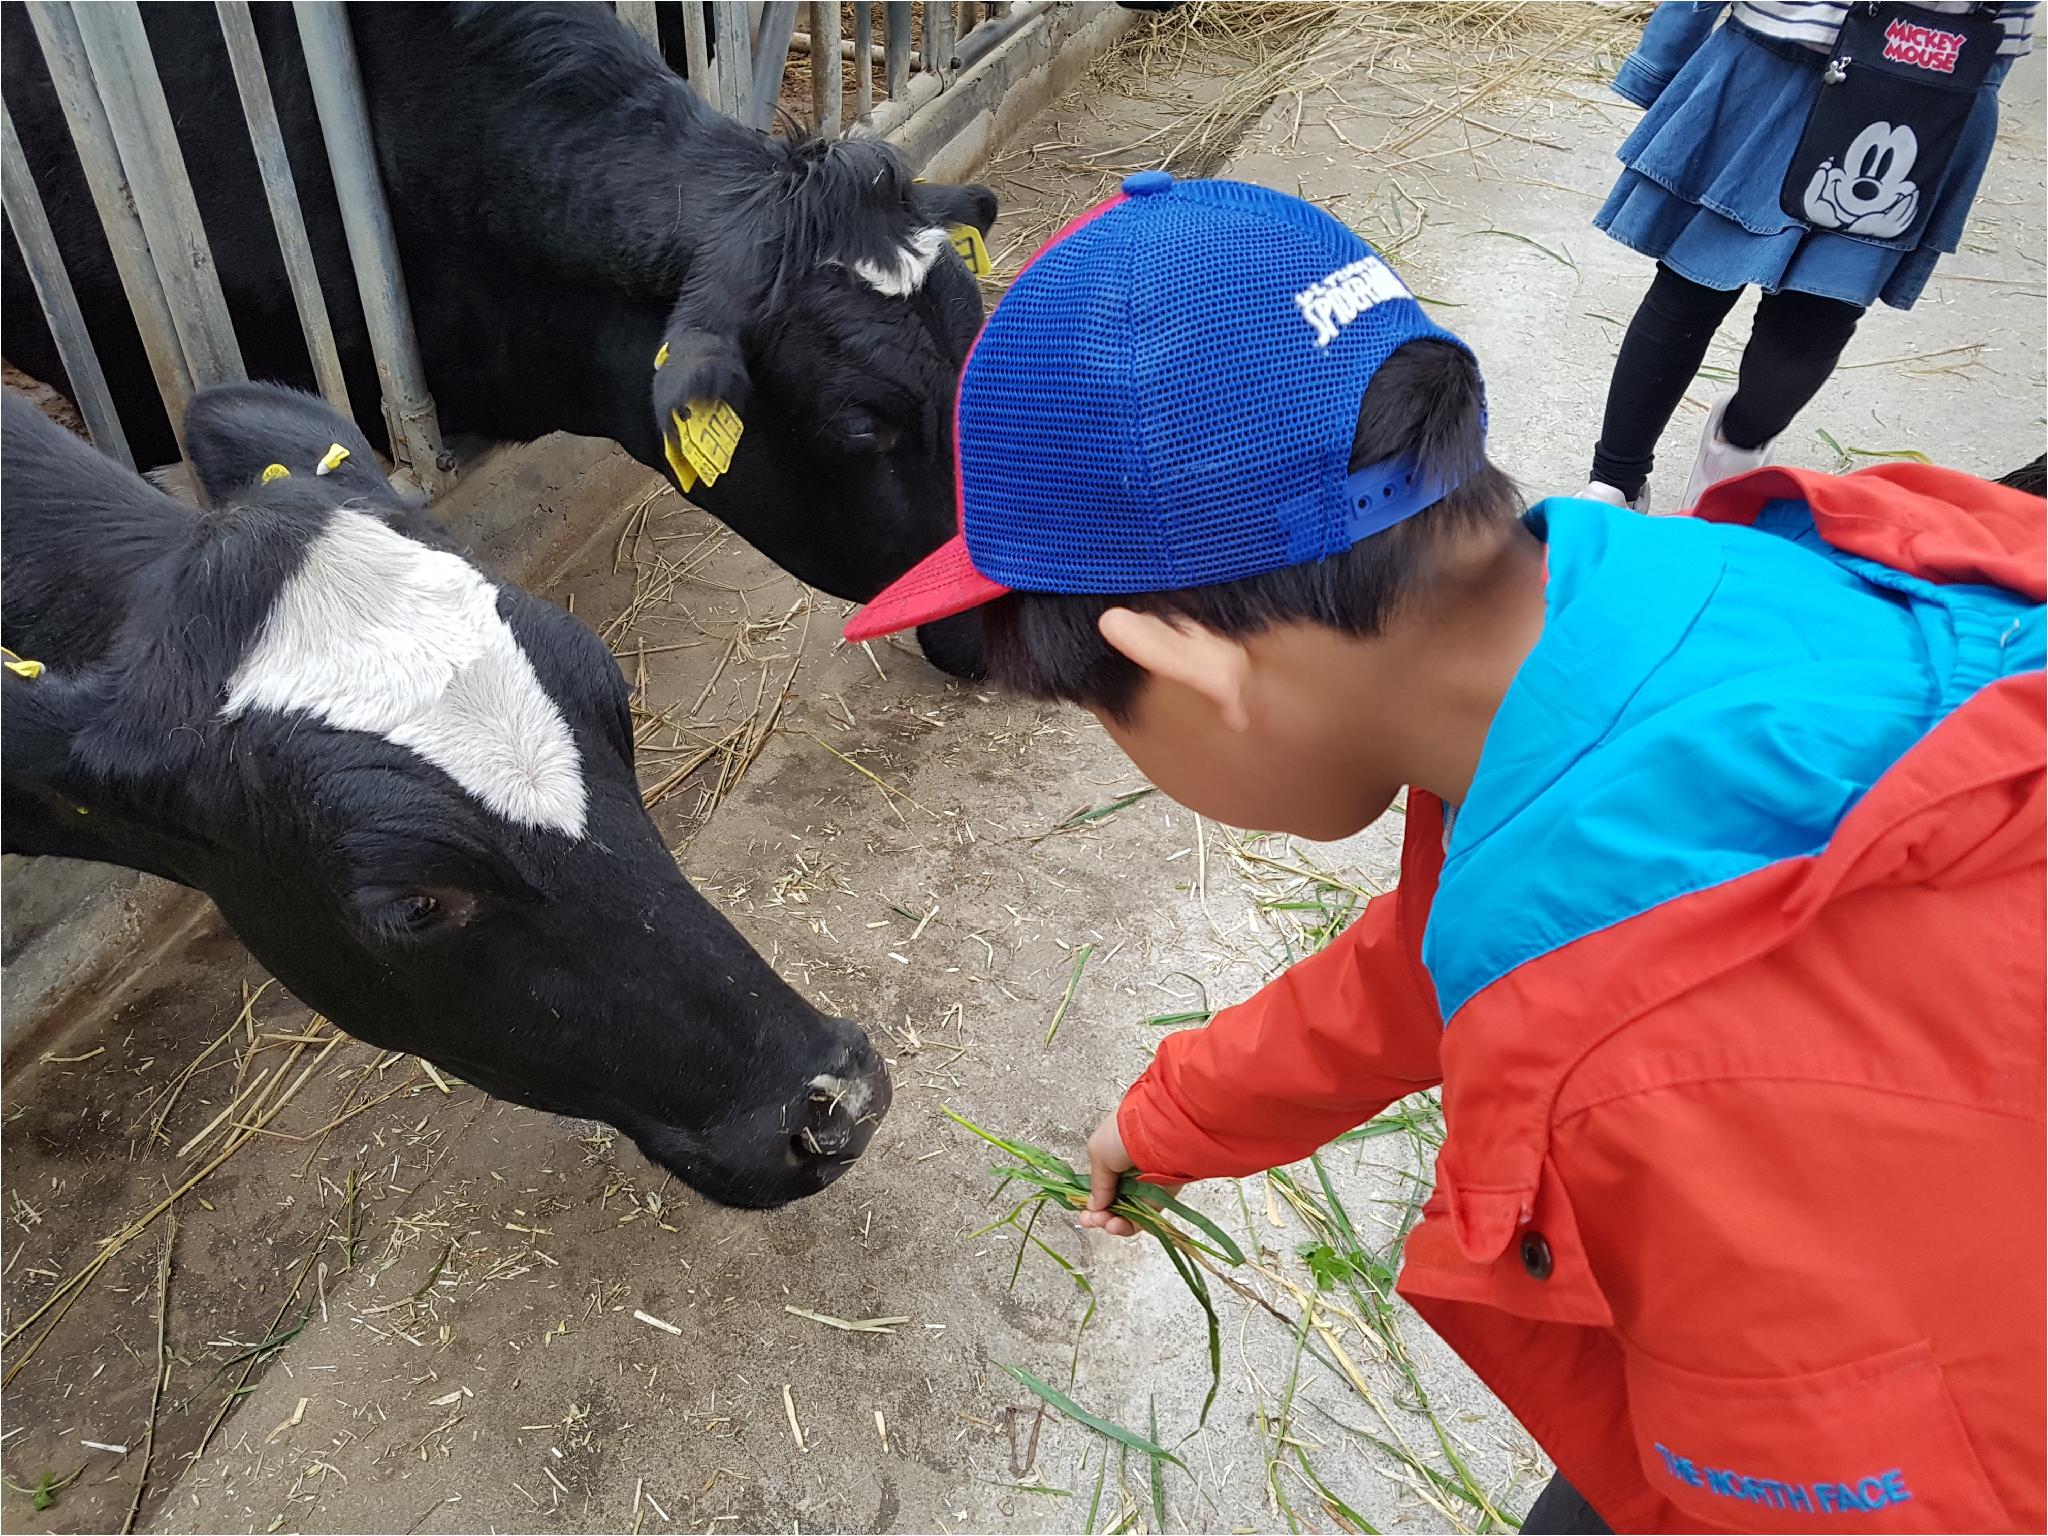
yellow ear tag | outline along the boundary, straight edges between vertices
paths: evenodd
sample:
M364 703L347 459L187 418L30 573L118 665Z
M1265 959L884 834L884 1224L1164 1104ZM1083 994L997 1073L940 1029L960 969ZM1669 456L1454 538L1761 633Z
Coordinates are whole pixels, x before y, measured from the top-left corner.
M282 479L291 478L291 472L288 467L280 463L272 463L263 470L260 477L261 483L267 484Z
M972 225L961 224L949 227L948 234L952 245L972 274L978 278L988 276L995 270L980 230Z
M669 356L669 345L665 340L661 345L654 359L653 367L657 370L664 366Z
M319 462L315 472L317 476L324 476L330 473L351 457L349 449L338 443L333 443Z
M26 680L33 680L43 675L45 668L43 663L23 658L8 648L0 647L0 657L4 657L5 669Z
M689 401L688 417L672 412L675 435L664 434L664 454L681 487L688 492L700 482L709 487L728 469L744 428L740 417L724 401L700 400Z

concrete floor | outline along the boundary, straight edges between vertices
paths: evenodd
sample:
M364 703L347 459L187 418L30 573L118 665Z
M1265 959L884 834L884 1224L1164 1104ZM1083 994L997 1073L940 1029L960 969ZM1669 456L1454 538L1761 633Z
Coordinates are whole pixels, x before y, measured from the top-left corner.
M1064 1382L1085 1300L1051 1260L1029 1254L1013 1288L1014 1234L968 1235L997 1215L985 1153L940 1107L1070 1155L1158 1038L1144 1019L1242 995L1300 942L1299 918L1272 903L1392 879L1397 818L1342 846L1300 850L1227 834L1154 797L1078 825L1070 819L1142 787L1089 720L947 683L901 648L837 646L842 604L816 599L632 469L572 515L539 587L608 632L650 711L688 722L646 728L642 777L651 790L720 739L739 744L673 785L654 811L686 871L801 988L870 1024L895 1066L898 1102L863 1164L822 1197L768 1217L713 1209L671 1184L603 1129L500 1105L352 1042L332 1047L279 1118L178 1203L168 1289L160 1289L165 1222L119 1251L8 1388L3 1465L17 1485L85 1469L44 1514L4 1493L12 1529L118 1527L140 1475L160 1305L171 1359L141 1525L160 1530L1076 1530L1086 1524L1107 1442L1036 1405L1001 1365ZM1496 456L1536 493L1579 485L1616 340L1649 269L1587 226L1632 113L1598 92L1628 26L1580 7L1548 7L1539 31L1414 33L1376 9L1304 53L1285 92L1229 153L1227 173L1302 190L1398 248L1397 261L1478 349L1491 379ZM265 1071L290 1053L307 1013L273 988L236 1024L254 964L210 921L111 999L88 999L5 1093L6 1313L10 1330L111 1233L214 1155L239 1053ZM2041 451L2043 342L2042 68L2033 60L2011 83L2007 130L1969 239L1912 315L1872 315L1838 378L1787 438L1788 460L1829 466L1819 427L1847 446L1922 449L1961 467L2000 473ZM1039 1233L1087 1274L1099 1309L1081 1340L1070 1392L1083 1406L1142 1432L1150 1414L1187 1469L1166 1469L1164 1525L1176 1529L1279 1528L1268 1463L1295 1352L1282 1324L1221 1290L1224 1387L1205 1430L1192 1432L1208 1376L1201 1318L1154 1247L1084 1239L1049 1220ZM995 247L1013 270L1029 239L1228 98L1235 72L1159 48L1098 77L1032 127L995 171L1014 221ZM1387 1361L1355 1350L1388 1421L1335 1374L1304 1361L1283 1433L1335 1495L1380 1529L1480 1528L1476 1510L1433 1507L1359 1429L1429 1441ZM1403 1329L1437 1413L1490 1499L1519 1512L1541 1480L1540 1456L1488 1395L1409 1318ZM1202 1206L1297 1283L1306 1227L1260 1180L1199 1191ZM1390 1223L1411 1192L1414 1145L1397 1135L1334 1155L1330 1172L1357 1218ZM1108 1456L1095 1529L1158 1526L1142 1459ZM1342 1528L1291 1468L1273 1479L1306 1529ZM304 1320L193 1455L258 1345ZM789 696L749 771L719 794L721 765L745 753L786 682ZM787 1310L908 1320L891 1333L840 1332ZM1706 385L1667 440L1668 479L1687 463ZM224 1030L230 1037L149 1130L177 1076ZM1046 1038L1083 946L1093 945L1054 1038ZM1475 112L1443 110L1514 67Z

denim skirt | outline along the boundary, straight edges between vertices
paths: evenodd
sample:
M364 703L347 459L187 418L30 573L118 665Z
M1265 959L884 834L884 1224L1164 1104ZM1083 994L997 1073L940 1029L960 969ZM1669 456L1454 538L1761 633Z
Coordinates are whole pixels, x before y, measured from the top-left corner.
M1930 212L1918 234L1890 242L1807 228L1780 209L1780 190L1818 92L1827 55L1758 34L1732 21L1718 28L1674 76L1618 151L1624 170L1594 222L1612 237L1705 286L1726 290L1753 284L1771 292L1790 288L1866 306L1878 301L1907 310L1920 295L1940 255L1957 249L1997 134L1997 84L2008 66L2002 59L1978 94L1957 148L1932 192Z

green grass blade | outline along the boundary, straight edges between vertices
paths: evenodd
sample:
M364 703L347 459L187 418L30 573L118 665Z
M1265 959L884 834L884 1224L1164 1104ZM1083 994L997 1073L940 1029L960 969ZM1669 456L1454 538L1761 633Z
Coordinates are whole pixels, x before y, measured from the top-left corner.
M1319 1155L1312 1154L1310 1160L1326 1201L1329 1218L1348 1253L1363 1255L1368 1251L1360 1241L1346 1209L1336 1194Z
M1206 1419L1220 1388L1221 1333L1219 1316L1216 1311L1205 1278L1192 1258L1168 1243L1165 1247L1168 1257L1205 1314L1211 1381L1198 1417L1198 1431L1206 1425Z
M1301 1471L1323 1501L1333 1517L1341 1520L1365 1536L1381 1536L1376 1528L1330 1489L1314 1471L1304 1451L1298 1445L1293 1448Z
M1081 946L1077 952L1065 990L1053 1014L1046 1033L1044 1043L1050 1046L1072 1002L1084 969L1096 946L1092 942Z
M1155 1530L1162 1533L1166 1531L1166 1510L1165 1506L1163 1462L1156 1457L1150 1460L1150 1481L1155 1517ZM1156 1397L1148 1395L1148 1433L1155 1444L1159 1437L1157 1424Z
M1106 1479L1109 1448L1105 1441L1097 1478L1083 1529L1092 1536L1095 1530L1095 1524Z
M1019 1367L999 1362L1002 1368L1035 1394L1065 1416L1147 1457L1161 1458L1186 1471L1186 1466L1177 1456L1139 1434L1089 1412L1030 1372Z
M1530 237L1514 231L1496 228L1488 228L1470 232L1474 236L1491 236L1505 238L1529 246L1574 271L1578 270L1575 262L1568 253L1551 249Z
M1234 1240L1208 1217L1188 1206L1157 1186L1142 1181L1125 1178L1119 1192L1126 1197L1138 1199L1170 1212L1188 1222L1209 1237L1219 1255L1235 1266L1244 1263L1244 1253Z
M1129 807L1157 793L1156 787L1148 786L1115 798L1106 804L1076 813L1058 824L1049 832L1034 840L1039 841L1058 832L1074 829L1106 819Z
M1008 1289L1014 1291L1036 1222L1045 1207L1045 1200L1039 1199L1030 1202L1030 1214L1022 1230L1023 1239L1019 1245L1009 1282ZM1012 1221L1016 1214L1013 1210Z
M1064 1174L1070 1178L1077 1177L1073 1169L1062 1160L1035 1147L1005 1140L982 1128L947 1106L940 1105L942 1113L966 1130L1023 1162L1044 1172Z
M1335 1138L1333 1144L1346 1144L1375 1139L1386 1136L1407 1133L1409 1127L1401 1120L1391 1115L1382 1115Z
M963 1242L973 1242L1003 1226L1010 1224L1029 1207L1037 1207L1043 1205L1043 1194L1029 1196L998 1218L966 1235ZM1000 1187L996 1193L1000 1194Z
M1866 458L1896 460L1905 460L1930 466L1933 462L1930 456L1920 450L1903 448L1867 448L1847 444L1844 450L1848 455Z
M1145 1026L1165 1028L1208 1023L1214 1016L1214 1011L1206 1008L1165 1013L1149 1016L1140 1021Z
M1267 1458L1267 1479L1273 1496L1286 1518L1291 1533L1300 1531L1297 1518L1282 1486L1279 1474L1287 1446L1294 1401L1299 1379L1300 1363L1314 1318L1314 1303L1312 1299L1297 1325L1291 1362L1278 1413L1272 1420L1273 1448Z

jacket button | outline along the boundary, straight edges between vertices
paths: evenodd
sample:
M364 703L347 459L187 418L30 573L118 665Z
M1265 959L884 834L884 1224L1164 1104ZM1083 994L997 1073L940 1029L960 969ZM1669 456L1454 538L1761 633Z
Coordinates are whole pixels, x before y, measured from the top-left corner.
M1532 1230L1522 1236L1520 1242L1520 1259L1525 1270L1534 1280L1545 1281L1553 1271L1553 1256L1550 1246L1541 1233Z

